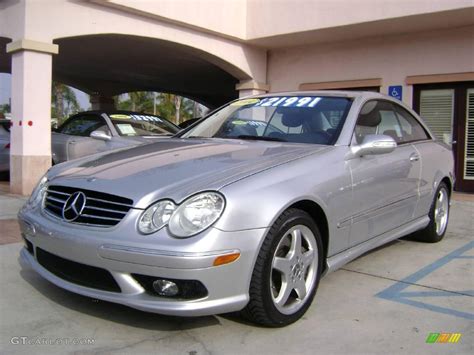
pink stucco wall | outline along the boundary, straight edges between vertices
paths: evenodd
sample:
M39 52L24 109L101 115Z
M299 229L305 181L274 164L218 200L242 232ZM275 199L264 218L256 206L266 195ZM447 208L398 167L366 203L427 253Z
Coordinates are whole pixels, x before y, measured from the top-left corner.
M406 76L417 75L474 72L474 26L466 27L437 31L392 36L316 45L309 45L297 47L273 50L269 51L268 72L268 82L273 92L291 90L297 90L300 84L304 83L382 78L382 85L381 92L386 93L389 85L404 85L404 101L411 105L412 97L412 87L404 84Z

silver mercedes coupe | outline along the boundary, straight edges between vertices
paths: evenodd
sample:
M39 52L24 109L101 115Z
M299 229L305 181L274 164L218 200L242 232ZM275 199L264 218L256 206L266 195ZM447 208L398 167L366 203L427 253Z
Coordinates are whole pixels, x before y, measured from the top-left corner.
M89 111L79 113L70 117L58 128L52 132L51 142L52 146L52 160L53 164L75 159L97 153L154 142L165 137L171 136L179 132L180 128L164 118L154 115L125 111Z
M171 138L154 143L88 157L54 166L44 176L19 214L21 229L26 245L21 252L21 261L57 286L82 295L126 305L137 309L169 315L196 316L239 311L250 320L266 326L283 326L298 320L311 305L321 276L333 271L369 250L406 235L423 242L439 242L446 232L453 181L453 157L449 147L437 141L417 115L399 101L377 93L323 91L270 94L237 100L222 107L197 124Z

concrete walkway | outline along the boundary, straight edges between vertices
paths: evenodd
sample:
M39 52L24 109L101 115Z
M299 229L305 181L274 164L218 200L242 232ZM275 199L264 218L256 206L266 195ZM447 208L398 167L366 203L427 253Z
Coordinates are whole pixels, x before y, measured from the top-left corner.
M424 244L402 239L363 256L322 280L313 305L302 320L284 329L267 329L248 324L233 316L215 316L195 318L178 318L146 313L110 303L91 299L67 292L49 283L30 270L22 270L17 259L23 243L17 243L18 234L9 237L13 241L0 246L0 354L60 354L64 353L87 354L228 354L380 354L384 353L397 354L474 354L474 275L474 202L455 200L453 204L448 234L440 244ZM0 223L13 219L23 198L2 195L0 201L2 210ZM437 344L426 344L429 333L462 333L459 343ZM2 238L6 235L4 223L0 228ZM19 233L12 230L8 234ZM28 345L21 342L41 345Z

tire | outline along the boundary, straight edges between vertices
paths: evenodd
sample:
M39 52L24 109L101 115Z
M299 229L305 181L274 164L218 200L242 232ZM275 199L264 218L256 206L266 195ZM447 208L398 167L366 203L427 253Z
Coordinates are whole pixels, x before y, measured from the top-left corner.
M253 272L249 291L250 299L248 304L242 313L244 317L255 323L270 327L281 327L293 323L302 317L312 303L320 279L322 266L322 245L320 233L316 224L306 212L296 209L289 209L281 215L270 229L260 249Z
M450 192L448 186L443 182L441 182L438 187L429 213L430 222L427 227L415 233L413 237L415 240L428 243L435 243L442 240L446 232L449 219Z

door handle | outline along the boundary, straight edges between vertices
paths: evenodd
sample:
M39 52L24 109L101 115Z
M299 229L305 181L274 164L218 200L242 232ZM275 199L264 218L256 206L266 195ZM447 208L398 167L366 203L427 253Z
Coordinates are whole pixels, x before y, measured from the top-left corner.
M411 155L409 159L411 161L409 162L414 162L419 160L420 156L419 158L419 155L415 154L413 155Z

